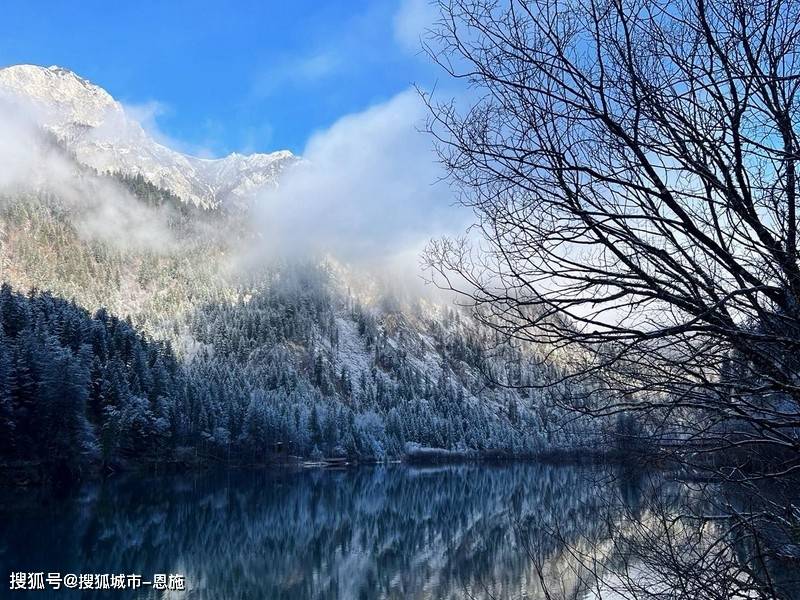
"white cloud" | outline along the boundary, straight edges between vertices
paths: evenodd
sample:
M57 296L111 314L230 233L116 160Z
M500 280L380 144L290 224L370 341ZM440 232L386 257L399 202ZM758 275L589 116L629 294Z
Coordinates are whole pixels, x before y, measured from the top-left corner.
M159 123L159 119L169 116L173 111L168 105L157 100L152 100L142 103L121 103L125 115L126 123L116 123L110 114L98 133L105 132L112 139L122 139L128 135L128 131L133 123L139 124L145 132L158 143L170 149L179 151L186 154L203 158L216 158L217 154L211 148L212 144L190 144L170 136L164 132Z
M341 66L342 59L332 52L321 52L297 60L292 62L292 70L293 76L297 79L305 81L315 81L329 76L335 73L337 69Z
M65 209L77 232L86 239L98 240L120 247L130 247L163 250L172 246L174 239L160 210L151 209L143 205L112 179L100 176L80 166L59 146L53 143L35 123L33 108L6 97L0 97L0 193L9 201L20 195L44 192L55 196L55 202Z
M325 49L305 56L293 57L280 61L257 73L250 93L256 97L266 97L280 92L283 87L303 87L312 86L333 76L345 66L345 61L340 53L332 49Z
M421 48L421 41L425 36L426 31L435 23L439 15L436 5L429 0L402 0L393 20L395 40L402 46L412 52L419 52Z
M164 136L159 127L157 121L158 117L166 116L170 111L166 104L156 100L153 100L138 104L125 103L123 107L126 114L141 125L147 132L154 132L160 136ZM163 139L169 139L165 135Z
M467 216L451 207L451 191L440 179L442 174L429 137L418 130L426 115L424 104L413 90L406 90L384 103L342 118L329 128L312 136L303 153L304 161L284 175L277 190L266 193L259 201L259 217L267 248L271 252L305 252L329 254L348 261L379 263L421 247L430 237L462 230Z

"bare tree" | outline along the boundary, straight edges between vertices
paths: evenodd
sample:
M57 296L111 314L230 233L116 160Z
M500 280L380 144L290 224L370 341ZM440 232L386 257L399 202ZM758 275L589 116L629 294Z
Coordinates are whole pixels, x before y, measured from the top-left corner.
M625 410L658 410L665 422L686 424L682 437L700 437L716 449L732 445L770 458L770 474L797 470L800 445L800 269L797 244L798 88L800 80L800 3L790 0L511 0L453 0L440 3L442 16L428 40L427 51L450 75L468 81L467 103L428 101L441 158L461 193L461 202L474 210L479 250L465 239L433 241L426 255L439 283L469 297L480 319L511 337L556 348L571 347L572 376L603 382L589 407L596 414Z
M510 338L536 344L568 358L569 378L587 392L571 408L594 416L646 412L660 428L659 446L676 448L682 461L710 469L714 478L749 486L718 498L712 508L728 521L720 530L747 532L750 565L793 560L776 547L795 547L798 527L796 479L800 463L800 264L798 260L798 90L800 86L800 1L780 0L442 0L441 17L425 42L428 53L451 76L469 83L460 99L443 103L425 95L440 156L465 205L474 211L475 227L464 239L432 241L425 257L437 283L463 295L481 320ZM747 497L747 511L736 509L734 498Z

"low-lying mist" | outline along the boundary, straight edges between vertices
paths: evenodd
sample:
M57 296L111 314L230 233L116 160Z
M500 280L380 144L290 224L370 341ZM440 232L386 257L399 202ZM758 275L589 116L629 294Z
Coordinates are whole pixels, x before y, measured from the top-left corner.
M329 256L368 273L377 280L397 290L422 292L420 255L430 237L463 231L468 217L452 206L452 192L442 180L442 173L430 138L420 131L426 114L424 105L416 91L407 90L382 103L340 119L327 129L316 133L308 142L303 153L303 160L285 173L276 188L263 191L256 199L254 223L260 234L259 242L251 249L246 261L253 262L276 256L292 257Z
M98 240L122 249L145 250L164 252L174 247L175 237L167 225L168 219L167 208L150 207L140 202L118 182L79 164L57 140L38 125L33 107L26 107L6 97L0 97L0 195L8 202L29 194L44 195L65 212L79 234L87 240Z

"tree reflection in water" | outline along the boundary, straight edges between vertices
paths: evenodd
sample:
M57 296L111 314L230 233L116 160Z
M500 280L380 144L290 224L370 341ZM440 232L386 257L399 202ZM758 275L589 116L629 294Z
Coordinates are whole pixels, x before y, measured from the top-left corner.
M596 569L583 569L575 552L607 547L621 520L641 515L643 502L666 496L665 487L641 476L618 476L591 469L522 464L498 467L473 465L430 468L380 467L343 470L232 472L195 475L132 477L89 486L66 497L16 492L2 499L2 520L6 523L0 551L0 562L10 571L101 573L179 573L187 578L187 598L351 599L370 598L545 598L541 577L554 597L583 597L595 581ZM602 562L613 563L613 551L601 553Z

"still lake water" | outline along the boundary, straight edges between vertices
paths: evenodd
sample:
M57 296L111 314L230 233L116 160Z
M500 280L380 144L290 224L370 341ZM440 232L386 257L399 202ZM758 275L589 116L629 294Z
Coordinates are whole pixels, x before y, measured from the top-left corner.
M626 514L635 513L641 489L634 476L607 478L605 473L592 469L529 464L499 466L469 465L417 468L404 466L364 467L345 470L275 470L129 477L93 484L60 498L37 490L5 490L0 498L0 560L6 581L0 587L0 597L109 598L288 599L367 599L544 598L537 562L547 583L578 599L584 594L562 540L602 539L606 532L607 498L618 497ZM186 578L186 592L79 591L9 592L10 571L76 573L133 573L149 581L154 573L181 574ZM560 541L551 534L558 529Z

